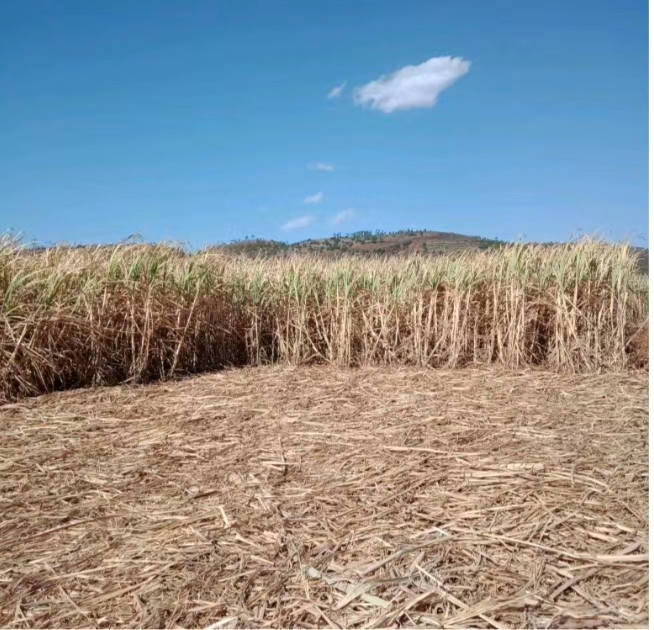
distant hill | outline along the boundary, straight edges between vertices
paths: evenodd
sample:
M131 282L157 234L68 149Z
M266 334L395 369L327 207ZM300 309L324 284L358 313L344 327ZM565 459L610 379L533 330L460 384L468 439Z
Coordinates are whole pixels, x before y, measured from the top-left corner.
M285 256L294 253L313 253L332 258L345 254L372 256L399 255L417 253L432 255L442 255L466 251L481 251L500 247L511 243L496 239L427 230L404 230L396 232L361 231L350 234L336 234L330 237L321 239L310 239L293 243L249 237L227 243L221 243L208 247L203 251L217 251L236 256L261 257ZM648 248L633 247L634 251L637 255L639 270L648 275ZM154 244L145 243L137 234L121 243L136 247L148 248ZM166 246L176 253L183 256L187 250L183 246L170 243ZM41 246L31 246L27 251L37 253L45 248ZM67 245L73 249L92 247L88 245ZM97 247L112 249L117 245L102 245ZM546 245L554 245L558 243L542 243Z
M296 252L338 255L343 253L369 255L384 255L410 253L443 254L466 250L482 250L502 246L502 241L473 236L425 230L405 230L396 232L361 231L350 234L336 234L331 237L320 239L311 239L289 244L278 241L251 238L215 246L210 249L219 249L229 253L258 256L286 254Z
M290 244L280 241L250 238L214 246L210 250L220 250L234 255L259 256L270 256L287 255L295 252L312 253L336 257L344 253L373 256L378 255L421 253L435 255L441 255L469 250L478 251L501 247L509 242L462 234L423 230L404 230L399 232L361 231L346 235L338 234L327 238L306 240ZM642 273L648 274L648 249L635 247L634 250L638 256L639 268ZM546 243L551 246L556 243Z

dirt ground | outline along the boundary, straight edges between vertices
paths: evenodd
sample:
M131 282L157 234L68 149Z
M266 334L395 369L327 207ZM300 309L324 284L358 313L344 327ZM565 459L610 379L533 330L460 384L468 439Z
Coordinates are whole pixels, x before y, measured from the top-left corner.
M470 627L646 627L648 623L648 388L646 372L590 376L566 376L534 371L465 370L272 368L227 371L172 383L57 393L0 407L0 627L391 627L395 626Z

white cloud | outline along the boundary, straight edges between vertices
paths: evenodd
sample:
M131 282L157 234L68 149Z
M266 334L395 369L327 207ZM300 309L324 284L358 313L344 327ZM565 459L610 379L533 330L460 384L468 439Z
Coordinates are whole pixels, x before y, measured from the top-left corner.
M319 162L309 165L309 169L311 170L327 172L333 172L335 169L334 165L328 163Z
M332 224L336 225L340 225L349 221L354 218L355 214L354 209L346 209L336 214L333 219Z
M281 229L285 231L289 231L309 227L315 218L309 215L305 215L290 220L283 225Z
M308 204L318 204L322 202L324 198L324 194L321 192L315 193L317 194L306 196L303 202L303 203Z
M344 82L337 86L336 86L330 90L327 96L328 99L334 99L339 98L342 94L348 82Z
M357 105L366 106L387 113L415 108L426 108L434 106L440 94L468 72L472 63L459 57L442 56L432 58L418 65L404 67L387 76L383 75L377 79L356 89L354 93L354 100Z

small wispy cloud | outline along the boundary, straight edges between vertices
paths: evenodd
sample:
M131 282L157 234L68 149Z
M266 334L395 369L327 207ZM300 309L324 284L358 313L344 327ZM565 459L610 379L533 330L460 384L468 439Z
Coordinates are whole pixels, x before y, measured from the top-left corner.
M305 197L303 203L306 204L317 204L321 203L324 199L324 194L321 192L316 193L316 194Z
M377 79L356 89L354 93L354 100L357 105L369 107L386 113L417 108L428 108L434 106L440 94L469 72L471 63L459 57L443 56L432 58L420 64L406 66L387 76L383 75Z
M314 220L314 216L306 215L304 216L297 217L288 221L280 228L285 231L289 231L306 228L311 225Z
M335 166L331 164L322 162L318 162L316 163L310 164L308 168L315 171L332 172L335 170Z
M339 85L336 86L330 90L327 96L328 99L334 99L339 98L342 94L348 82L344 82Z
M337 213L332 220L332 225L341 225L353 219L355 215L354 209L347 209Z

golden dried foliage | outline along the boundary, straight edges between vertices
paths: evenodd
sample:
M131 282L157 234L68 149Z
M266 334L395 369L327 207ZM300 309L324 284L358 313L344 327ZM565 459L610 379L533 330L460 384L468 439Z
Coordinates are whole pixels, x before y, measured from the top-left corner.
M0 245L0 399L79 386L151 380L234 365L331 363L339 366L404 365L457 367L493 363L512 368L535 365L568 371L620 370L633 364L628 340L647 317L647 279L636 272L637 259L630 248L591 241L553 247L515 245L496 250L439 257L418 256L380 259L343 258L335 261L309 255L275 259L232 258L211 252L188 255L176 247L132 245L79 249L55 248L33 253L6 239Z

